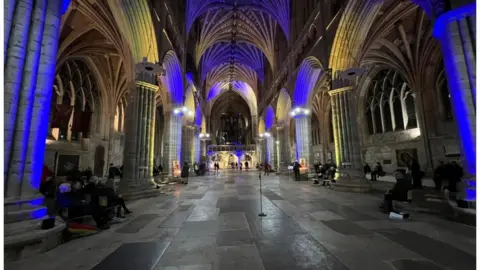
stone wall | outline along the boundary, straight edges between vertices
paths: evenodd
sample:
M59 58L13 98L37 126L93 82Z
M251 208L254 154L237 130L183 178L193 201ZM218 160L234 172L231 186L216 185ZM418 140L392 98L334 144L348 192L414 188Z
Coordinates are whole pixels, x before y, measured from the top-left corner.
M77 142L51 140L47 140L44 164L53 170L56 166L56 155L76 155L80 156L79 166L81 170L89 167L93 170L95 167L95 157L97 146L104 146L104 163L102 175L106 176L108 168L108 164L112 163L116 166L121 166L123 162L124 142L124 134L115 132L112 135L110 147L112 147L109 157L109 141L105 140L100 136L94 136L91 138L82 139Z
M396 154L397 150L412 149L417 149L418 159L422 170L426 171L429 176L432 172L428 167L428 162L426 153L426 149L418 127L410 130L371 135L364 138L361 149L363 162L367 162L372 168L376 162L380 162L387 173L390 173L399 168ZM439 160L448 161L459 160L460 151L458 141L455 137L447 136L440 136L442 137L430 138L431 154L434 165L437 165Z

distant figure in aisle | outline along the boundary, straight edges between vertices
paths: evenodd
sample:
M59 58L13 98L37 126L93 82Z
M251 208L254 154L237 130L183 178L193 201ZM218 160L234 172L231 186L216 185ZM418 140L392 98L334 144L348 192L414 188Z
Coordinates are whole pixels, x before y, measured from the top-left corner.
M189 170L190 169L188 163L186 162L184 162L184 164L181 170L181 173L182 183L186 185L188 184Z
M293 166L294 177L295 181L300 181L300 163L297 161L296 160Z

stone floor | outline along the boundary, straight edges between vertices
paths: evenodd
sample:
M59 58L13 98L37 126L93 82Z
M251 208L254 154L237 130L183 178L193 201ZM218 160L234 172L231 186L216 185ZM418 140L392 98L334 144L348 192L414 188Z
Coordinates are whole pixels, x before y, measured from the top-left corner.
M180 186L171 194L129 203L135 213L128 222L115 225L109 230L96 235L72 241L37 257L7 265L5 269L28 270L58 269L129 270L133 269L196 270L218 269L222 270L255 269L277 270L314 269L436 270L445 269L465 270L475 269L475 228L420 213L414 214L411 221L392 221L378 210L379 195L342 193L312 185L308 182L294 182L287 178L274 175L263 177L263 212L268 215L262 218L258 216L260 209L259 181L257 172L232 172L221 172L217 175L191 178L188 186Z

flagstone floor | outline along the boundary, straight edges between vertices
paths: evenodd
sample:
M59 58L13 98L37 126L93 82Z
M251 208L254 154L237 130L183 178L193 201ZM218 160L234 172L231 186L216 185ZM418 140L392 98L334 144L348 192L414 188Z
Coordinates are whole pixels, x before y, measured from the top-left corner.
M307 182L294 182L286 177L273 175L262 177L263 197L259 192L260 183L257 172L222 171L217 175L191 178L187 186L178 186L172 194L130 203L134 213L126 223L113 225L111 229L96 235L72 241L37 257L7 265L5 269L26 270L80 269L109 270L153 269L158 270L235 270L239 269L294 270L299 269L406 270L475 269L475 228L423 214L414 214L410 221L393 221L379 211L380 195L344 193L312 185ZM259 217L261 200L266 217Z

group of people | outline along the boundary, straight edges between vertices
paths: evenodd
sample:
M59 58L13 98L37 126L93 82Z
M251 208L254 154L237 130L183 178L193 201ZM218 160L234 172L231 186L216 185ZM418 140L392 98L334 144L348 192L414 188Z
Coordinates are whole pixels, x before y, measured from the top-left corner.
M417 160L413 159L411 159L407 162L406 166L407 164L408 173L405 173L412 179L413 183L413 188L423 188L422 181L423 176L424 178L424 172L421 170L420 165ZM369 172L371 176L370 180L373 181L377 181L379 177L381 177L387 175L379 161L377 162L373 170L371 168L369 164L365 163L363 168L366 176L367 176Z
M443 185L446 187L452 192L457 192L457 185L461 180L463 176L463 170L461 166L455 161L447 163L440 161L438 166L434 169L434 175L433 179L435 184L435 188L439 191ZM415 159L411 159L407 164L408 172L404 173L406 178L407 177L411 178L412 182L413 188L423 188L422 181L425 173L421 169L419 163ZM383 168L378 161L372 171L368 163L364 163L364 171L365 175L371 174L371 181L377 181L379 176L385 176L386 173L384 172Z
M328 161L327 163L323 164L319 162L314 164L314 169L318 176L323 177L323 179L327 179L335 181L334 180L334 179L337 167L336 166L332 161Z
M98 177L94 176L92 170L89 168L82 172L77 169L70 174L65 181L57 183L53 174L47 166L44 165L40 188L40 192L44 195L47 208L47 214L50 216L49 223L44 229L54 226L54 219L57 214L67 220L75 220L79 223L84 216L92 216L96 224L99 229L109 229L108 222L115 217L121 218L125 215L131 213L121 195L116 193L114 179L109 177L118 172L110 165L108 180L104 182L99 181Z
M247 161L243 162L245 163L239 162L232 162L230 163L231 169L235 170L243 170L243 165L245 166L245 170L248 170L249 168L249 162ZM220 168L220 166L219 162L214 162L214 164L213 164L215 172L218 172Z

